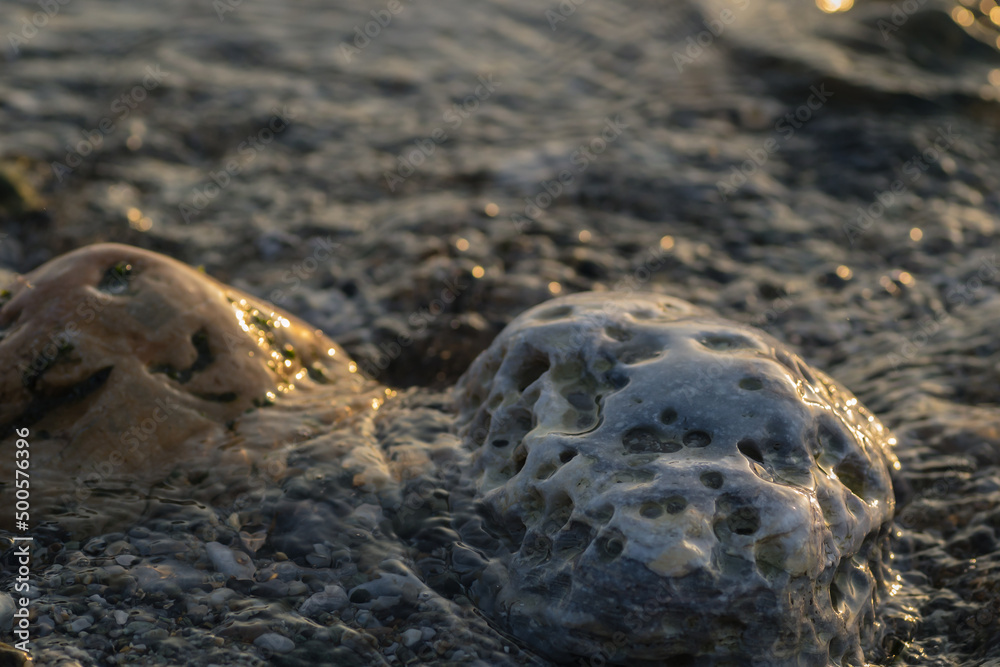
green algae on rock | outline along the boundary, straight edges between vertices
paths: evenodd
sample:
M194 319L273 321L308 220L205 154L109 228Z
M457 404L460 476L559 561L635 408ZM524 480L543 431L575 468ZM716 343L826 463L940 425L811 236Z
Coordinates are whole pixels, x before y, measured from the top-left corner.
M0 303L0 422L4 434L0 447L11 445L13 428L30 428L33 523L51 518L84 534L107 528L142 509L153 487L170 480L158 493L169 495L170 489L208 499L239 495L248 470L310 422L316 430L375 407L385 398L384 390L364 380L339 346L305 323L168 257L125 245L103 244L80 249L49 262L15 281ZM0 461L4 481L13 480L11 456ZM0 486L0 498L11 505L13 484ZM13 519L4 515L0 527Z
M862 665L877 628L877 609L885 588L883 560L895 503L889 470L898 466L890 433L846 390L763 333L723 320L680 300L655 294L581 293L543 303L516 318L460 379L457 394L463 437L475 451L470 481L484 509L487 530L501 540L492 584L473 587L477 602L498 622L533 649L559 660L582 655L631 664L696 658L698 664L732 664L733 660L772 665Z

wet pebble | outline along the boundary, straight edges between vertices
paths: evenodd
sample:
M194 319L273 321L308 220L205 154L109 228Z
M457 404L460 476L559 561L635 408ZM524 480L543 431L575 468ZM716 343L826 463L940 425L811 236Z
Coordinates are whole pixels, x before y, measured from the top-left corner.
M299 612L305 616L314 616L320 613L339 611L345 607L349 602L347 594L343 587L336 585L328 585L320 592L316 593L307 599L300 607Z
M290 639L277 633L269 632L261 635L254 640L254 645L263 649L282 654L291 652L295 647L294 642Z
M251 579L256 569L252 561L246 553L231 549L217 542L209 542L204 546L215 569L227 577L232 577L238 579Z

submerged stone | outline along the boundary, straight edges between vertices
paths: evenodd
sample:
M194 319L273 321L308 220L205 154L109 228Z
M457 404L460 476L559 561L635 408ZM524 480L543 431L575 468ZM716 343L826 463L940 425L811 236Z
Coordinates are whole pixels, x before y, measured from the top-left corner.
M11 454L0 459L0 505L13 508L15 429L29 434L32 525L48 518L86 534L105 529L142 510L152 488L161 484L160 498L174 491L185 500L193 487L201 486L201 497L218 500L245 492L250 468L302 427L303 416L287 414L307 405L318 428L327 428L340 416L368 405L372 399L361 395L376 385L364 381L339 346L298 319L168 257L125 245L100 244L66 254L21 277L0 298L0 448ZM0 518L0 527L12 529L13 512Z
M632 664L691 660L698 664L859 665L875 631L889 522L895 509L889 469L897 466L890 434L846 389L807 365L772 337L714 316L678 299L650 294L583 293L543 303L516 318L464 374L456 391L464 440L475 452L469 477L486 518L485 529L499 540L497 566L472 589L476 600L498 623L533 649L556 659L581 657Z

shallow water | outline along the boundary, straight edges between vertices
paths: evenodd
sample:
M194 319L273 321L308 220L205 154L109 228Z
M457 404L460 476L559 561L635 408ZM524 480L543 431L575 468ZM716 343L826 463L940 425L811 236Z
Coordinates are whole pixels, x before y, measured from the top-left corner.
M13 52L9 40L39 8L34 2L5 2L0 87L0 174L21 189L0 188L0 263L21 273L60 253L94 241L117 240L164 252L300 315L341 343L369 375L404 392L379 415L379 446L451 439L448 388L515 314L553 295L593 289L643 289L675 295L768 331L853 390L900 437L896 558L911 616L892 612L880 662L976 666L1000 660L1000 415L1000 365L997 237L999 58L993 46L970 35L957 4L860 2L848 12L827 15L806 2L585 2L570 4L409 2L357 52L344 49L385 4L175 2L161 7L73 0ZM433 519L447 504L448 479L413 480L413 524L387 523L376 498L353 492L323 455L328 435L289 445L286 466L302 473L280 485L261 484L244 509L153 499L140 526L82 543L56 540L36 562L38 657L45 664L171 664L196 649L218 664L333 663L540 663L481 619L463 594L463 574L476 569L435 551L451 529ZM205 544L238 545L254 559L256 578L223 582ZM385 592L375 582L375 570L399 575ZM289 654L280 639L253 640L271 632L297 640Z

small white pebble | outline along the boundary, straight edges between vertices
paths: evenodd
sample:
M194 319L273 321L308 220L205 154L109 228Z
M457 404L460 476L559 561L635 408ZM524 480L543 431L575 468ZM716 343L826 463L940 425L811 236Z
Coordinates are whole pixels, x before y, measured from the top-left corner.
M92 626L94 621L88 616L84 616L77 619L70 624L70 630L75 633L78 633Z
M402 632L401 637L403 644L409 649L422 639L422 632L420 629L412 628Z

